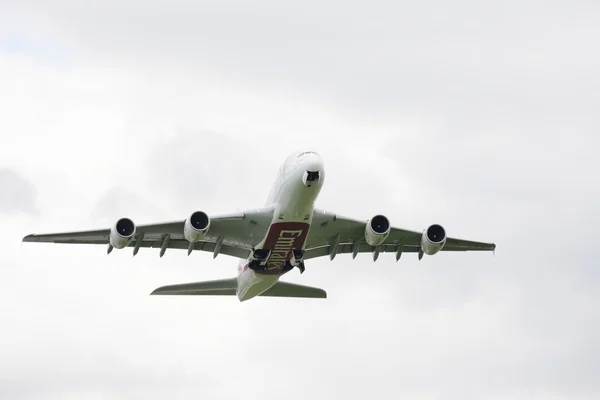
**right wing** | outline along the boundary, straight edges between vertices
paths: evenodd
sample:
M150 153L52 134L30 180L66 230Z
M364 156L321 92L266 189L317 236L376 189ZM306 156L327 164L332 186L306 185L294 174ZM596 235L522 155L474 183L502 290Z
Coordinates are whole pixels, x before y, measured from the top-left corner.
M398 260L402 253L419 253L421 249L421 240L423 232L395 227L390 227L390 233L384 242L376 248L369 245L365 242L365 227L368 222L341 216L322 210L317 209L314 214L304 258L305 260L329 255L331 259L337 254L350 253L354 254L363 253L373 253L374 257L381 252L395 252ZM494 251L496 247L495 243L474 241L448 237L444 246L441 251Z
M215 258L219 253L239 258L247 258L251 251L253 246L264 237L272 220L273 208L266 208L218 216L210 217L210 227L206 235L199 241L191 244L183 236L185 220L142 225L136 226L135 237L127 247L132 247L134 256L141 247L162 249L159 253L161 257L167 249L185 249L189 251L196 250L211 252ZM41 242L63 244L95 244L108 245L111 228L104 229L84 231L43 234L31 234L24 237L23 242Z

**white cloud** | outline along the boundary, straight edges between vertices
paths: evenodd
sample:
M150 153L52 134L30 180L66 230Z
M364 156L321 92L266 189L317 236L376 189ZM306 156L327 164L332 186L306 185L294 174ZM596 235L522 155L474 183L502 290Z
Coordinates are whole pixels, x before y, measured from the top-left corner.
M598 32L599 10L595 3L504 3L493 7L461 2L449 5L318 3L171 3L105 2L93 8L65 1L12 3L0 17L0 170L14 172L2 189L11 196L0 226L0 317L0 397L21 398L188 398L199 393L217 398L261 397L322 398L590 398L598 397L598 275L594 255L600 189L595 174L599 54L591 50ZM341 214L364 218L384 211L395 225L415 229L440 221L451 235L498 242L497 254L442 254L417 261L415 255L405 254L399 263L383 254L375 264L368 255L309 261L305 275L291 274L290 280L327 289L327 301L257 299L240 305L235 298L152 298L147 293L165 284L234 276L235 260L171 250L161 259L155 249L144 249L133 259L130 249L107 256L103 246L19 245L23 234L102 227L124 214L143 222L184 217L197 208L212 213L262 205L280 163L292 149L309 147L324 155L328 178L318 204Z
M35 213L35 190L27 180L14 171L8 168L0 168L0 214L4 215L14 213Z

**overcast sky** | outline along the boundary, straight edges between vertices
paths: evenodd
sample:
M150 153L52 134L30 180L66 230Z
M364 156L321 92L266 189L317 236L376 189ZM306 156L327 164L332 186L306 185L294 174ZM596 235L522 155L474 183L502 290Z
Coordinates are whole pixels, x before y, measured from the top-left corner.
M369 398L392 399L596 399L600 397L600 270L596 248L600 221L600 189L597 151L600 147L600 4L596 1L408 2L280 1L97 1L0 1L0 399L122 399L143 398L294 399ZM314 149L323 156L328 176L317 206L362 220L383 212L395 226L419 230L440 222L450 236L498 243L495 257L488 253L440 254L417 261L416 255L380 256L376 264L368 255L309 260L305 274L292 271L284 280L325 288L328 300L258 298L240 305L237 298L147 296L157 286L236 276L236 259L174 250L159 258L157 249L113 251L107 258L104 246L20 244L25 234L107 227L124 215L142 224L184 218L197 209L214 215L263 205L280 163L296 149Z

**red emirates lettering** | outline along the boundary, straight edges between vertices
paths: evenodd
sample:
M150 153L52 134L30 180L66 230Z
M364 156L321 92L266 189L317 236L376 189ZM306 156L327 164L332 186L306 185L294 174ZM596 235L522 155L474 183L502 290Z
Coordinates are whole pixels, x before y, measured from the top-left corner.
M285 262L288 257L297 238L301 236L304 230L280 230L279 236L272 252L269 258L268 265L268 269L279 268L283 262Z

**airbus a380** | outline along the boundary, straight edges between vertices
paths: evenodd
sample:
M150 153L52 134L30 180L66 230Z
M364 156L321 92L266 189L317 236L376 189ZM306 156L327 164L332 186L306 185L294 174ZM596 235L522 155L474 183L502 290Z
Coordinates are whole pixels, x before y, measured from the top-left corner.
M151 295L236 295L241 302L259 296L313 298L327 298L326 292L321 289L280 281L283 275L296 267L303 274L306 259L328 256L332 260L337 254L350 253L354 259L358 253L371 253L374 261L384 252L394 253L397 262L403 253L417 253L420 261L424 255L433 255L441 251L494 251L495 243L476 242L447 237L445 229L440 224L433 224L421 232L392 227L386 215L376 215L365 221L348 218L315 208L315 203L325 181L325 171L321 157L311 150L291 154L280 168L274 184L263 208L211 217L205 211L194 211L185 220L137 226L130 218L121 218L109 229L47 234L31 234L22 239L26 242L38 242L92 244L105 244L109 253L114 249L132 247L134 257L141 247L160 248L160 258L169 249L187 249L189 255L195 250L212 252L214 257L223 254L239 258L237 278L171 285L158 288Z

